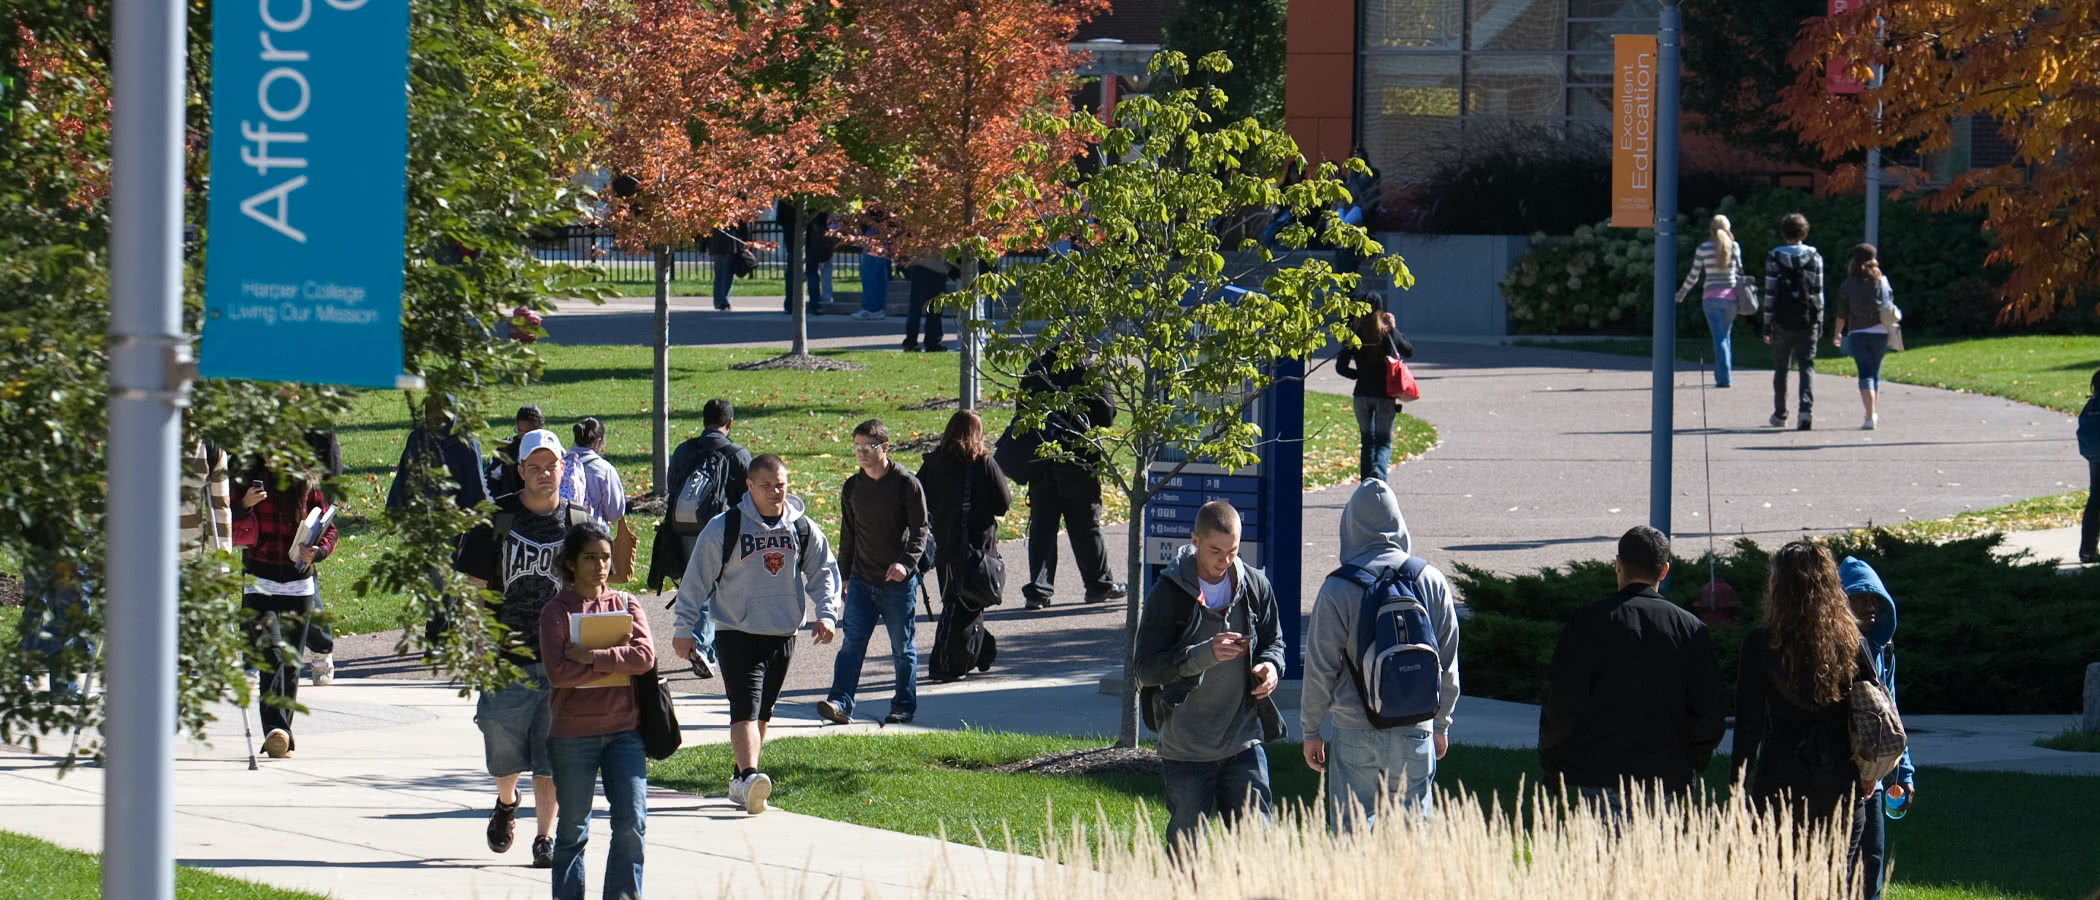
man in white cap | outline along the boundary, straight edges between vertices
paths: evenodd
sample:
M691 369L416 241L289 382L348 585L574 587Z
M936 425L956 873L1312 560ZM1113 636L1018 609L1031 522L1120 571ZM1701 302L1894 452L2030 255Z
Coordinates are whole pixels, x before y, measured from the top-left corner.
M517 458L523 489L495 499L497 510L490 522L476 527L461 540L453 566L476 584L500 590L501 598L493 607L496 620L506 627L503 656L525 672L525 680L478 697L475 721L483 735L487 769L497 782L498 798L486 830L490 850L503 854L513 844L520 774L531 770L538 830L532 849L534 867L552 867L551 829L556 815L553 770L548 754L551 691L538 655L540 609L562 589L556 560L569 527L593 520L586 507L559 498L564 449L554 432L538 428L520 435Z

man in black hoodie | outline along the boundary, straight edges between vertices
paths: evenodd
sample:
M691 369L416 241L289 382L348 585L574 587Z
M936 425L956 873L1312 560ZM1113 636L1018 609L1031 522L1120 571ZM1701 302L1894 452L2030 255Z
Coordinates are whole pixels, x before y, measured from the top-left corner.
M1026 609L1035 610L1050 606L1058 563L1058 528L1062 520L1085 586L1084 602L1096 603L1127 598L1126 588L1113 580L1108 563L1101 520L1101 485L1099 477L1083 462L1037 460L1029 476L1028 582L1021 587ZM1082 459L1096 452L1084 442L1084 434L1093 427L1105 427L1113 423L1116 407L1105 390L1074 398L1068 406L1066 395L1078 390L1084 382L1084 365L1078 362L1059 363L1054 353L1039 358L1025 374L1020 385L1025 403L1050 409L1042 435Z
M1615 809L1624 801L1618 794L1622 780L1672 793L1687 791L1706 768L1724 733L1723 694L1717 659L1706 625L1656 591L1669 569L1669 541L1659 530L1639 525L1622 535L1615 564L1620 590L1578 611L1566 626L1554 653L1540 718L1539 755L1548 783L1563 781Z

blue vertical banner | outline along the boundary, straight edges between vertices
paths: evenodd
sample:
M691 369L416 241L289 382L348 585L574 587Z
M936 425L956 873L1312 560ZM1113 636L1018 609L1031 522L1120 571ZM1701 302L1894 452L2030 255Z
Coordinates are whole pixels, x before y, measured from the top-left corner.
M200 373L212 377L390 387L402 381L401 328L405 191L408 0L220 0L213 4L212 102L205 300Z

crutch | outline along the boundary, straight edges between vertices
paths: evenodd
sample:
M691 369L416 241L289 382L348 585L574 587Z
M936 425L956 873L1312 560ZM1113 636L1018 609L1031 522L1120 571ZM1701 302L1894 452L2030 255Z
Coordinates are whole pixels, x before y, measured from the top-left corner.
M216 529L216 521L210 495L214 457L217 453L216 447L206 444L206 470L200 498L204 512L202 527L210 536L210 548L214 553L223 549L220 536ZM259 770L246 705L242 702L240 710L249 771Z

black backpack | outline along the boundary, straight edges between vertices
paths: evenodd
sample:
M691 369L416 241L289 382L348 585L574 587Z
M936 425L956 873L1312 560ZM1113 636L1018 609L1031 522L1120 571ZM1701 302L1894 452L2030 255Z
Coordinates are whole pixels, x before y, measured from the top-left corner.
M680 537L695 535L714 517L723 513L727 507L727 486L730 468L730 457L737 449L733 444L704 457L676 494L672 495L666 510L666 521ZM685 502L692 502L694 509L694 518L689 521L679 517L679 509Z
M1799 253L1780 254L1775 252L1772 257L1772 266L1775 275L1774 288L1766 300L1772 323L1779 327L1796 330L1806 330L1813 325L1813 314L1809 300L1805 254Z
M561 505L566 521L565 529L596 521L588 508L576 502L564 500ZM517 517L517 513L499 509L491 518L493 533L500 549L502 541L506 539Z

